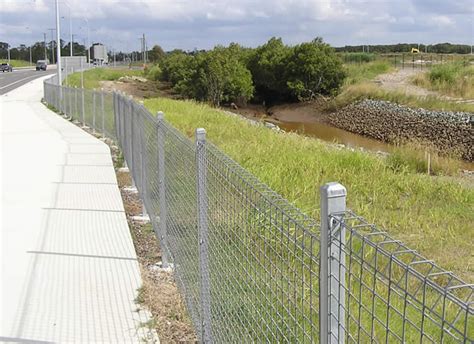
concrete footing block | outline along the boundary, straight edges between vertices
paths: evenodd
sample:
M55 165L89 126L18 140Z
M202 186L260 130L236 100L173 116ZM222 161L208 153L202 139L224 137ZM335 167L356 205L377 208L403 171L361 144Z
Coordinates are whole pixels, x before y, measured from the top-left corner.
M135 222L143 224L146 224L150 222L150 217L147 215L135 215L137 216L132 216L131 219Z
M133 186L128 186L130 187L125 187L123 190L128 193L134 194L138 193L138 189L137 188Z

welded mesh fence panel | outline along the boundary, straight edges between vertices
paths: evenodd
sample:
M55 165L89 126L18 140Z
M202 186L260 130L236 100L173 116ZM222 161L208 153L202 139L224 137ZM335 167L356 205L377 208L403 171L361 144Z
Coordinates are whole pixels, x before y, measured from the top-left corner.
M206 159L209 232L209 256L212 332L215 342L318 342L318 278L319 270L318 261L319 243L317 235L318 227L317 223L304 215L221 152L213 144L207 143Z
M344 273L346 282L341 286L346 296L345 304L339 306L338 313L345 312L345 319L341 319L337 314L329 314L330 320L339 322L338 330L342 333L330 333L331 338L344 336L347 342L365 343L370 342L383 343L470 343L474 341L474 321L472 304L474 304L474 286L465 283L451 273L440 268L432 261L425 258L399 241L392 238L385 232L380 230L352 212L348 212L342 217L331 217L331 221L338 225L342 225L346 230L346 243L334 239L338 251L346 254L345 264L340 263L338 270L334 275L339 276L333 283L338 283ZM337 299L337 295L331 295L330 298Z
M194 142L161 118L154 117L140 104L121 94L62 87L50 82L44 82L44 99L50 105L100 133L117 140L161 245L163 264L170 262L199 339L218 342L335 342L340 340L359 343L376 342L436 343L474 342L473 309L474 288L433 263L350 212L322 219L331 223L331 228L345 229L345 243L336 235L330 232L329 252L328 266L338 266L338 271L330 271L326 279L320 275L320 228L317 222L305 215L267 187L210 143L203 141ZM320 315L320 277L328 283L328 294L329 314ZM328 318L329 338L320 338L319 326L322 315ZM342 257L335 265L334 257Z

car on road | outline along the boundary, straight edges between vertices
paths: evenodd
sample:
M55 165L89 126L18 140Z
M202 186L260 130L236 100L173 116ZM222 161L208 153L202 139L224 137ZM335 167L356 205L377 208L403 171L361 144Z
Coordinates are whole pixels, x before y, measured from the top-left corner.
M11 65L7 63L2 63L0 66L0 70L3 72L7 71L8 72L12 72L13 70L13 69Z
M47 62L44 60L38 60L36 64L36 71L42 70L46 71L47 67Z

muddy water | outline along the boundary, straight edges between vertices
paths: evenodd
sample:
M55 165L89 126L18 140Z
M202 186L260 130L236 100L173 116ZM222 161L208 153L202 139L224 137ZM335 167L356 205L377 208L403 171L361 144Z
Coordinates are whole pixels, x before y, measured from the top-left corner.
M366 150L375 152L379 151L389 153L393 151L394 147L393 145L359 135L322 123L281 122L276 123L280 127L286 131L296 132L305 135L318 138L325 141L334 143L343 144L348 147L355 148L362 148ZM474 163L464 161L460 161L460 166L462 169L474 171Z

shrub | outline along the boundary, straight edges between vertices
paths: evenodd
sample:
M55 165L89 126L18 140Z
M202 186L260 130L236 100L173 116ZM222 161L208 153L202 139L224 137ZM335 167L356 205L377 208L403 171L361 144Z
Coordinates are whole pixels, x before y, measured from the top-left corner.
M286 76L288 89L293 98L300 100L306 100L313 99L317 94L330 95L334 95L338 92L345 78L345 73L340 59L335 53L334 49L317 39L312 42L299 44L293 48L288 58L286 65Z
M145 74L147 78L154 81L158 81L161 77L162 71L159 65L155 64L150 67L145 69Z

